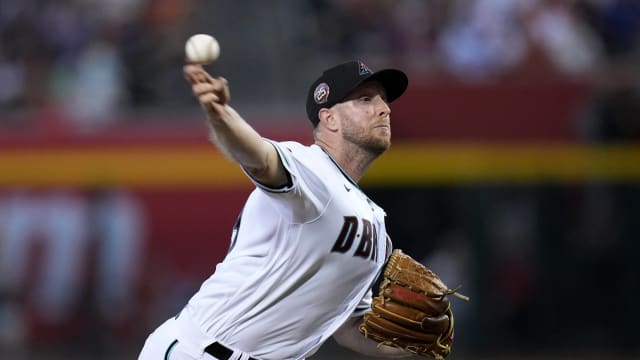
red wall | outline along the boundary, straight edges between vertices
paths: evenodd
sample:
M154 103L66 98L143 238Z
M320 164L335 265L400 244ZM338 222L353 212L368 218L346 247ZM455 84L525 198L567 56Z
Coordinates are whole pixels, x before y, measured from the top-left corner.
M394 139L412 139L457 141L550 140L574 141L576 134L576 122L589 94L590 87L585 84L566 81L547 81L485 84L429 83L411 84L405 95L392 105L393 133Z

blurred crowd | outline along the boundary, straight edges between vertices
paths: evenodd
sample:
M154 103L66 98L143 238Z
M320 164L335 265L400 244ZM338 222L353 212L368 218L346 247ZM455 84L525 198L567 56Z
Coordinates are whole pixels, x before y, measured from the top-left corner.
M639 50L640 38L640 4L632 1L606 0L499 0L455 1L445 0L423 1L418 0L390 1L317 1L316 7L321 27L329 33L322 41L326 50L358 54L384 54L399 62L409 62L414 70L445 72L464 80L479 78L507 76L514 73L546 71L563 75L582 75L594 72L613 63L623 62Z
M221 40L222 56L215 68L230 78L236 100L247 106L267 106L267 112L280 104L302 104L301 95L314 71L327 63L348 58L362 58L376 67L391 64L406 68L414 77L444 75L460 81L497 80L519 77L538 79L542 76L590 76L610 72L610 68L623 69L620 78L627 79L629 68L637 67L640 38L640 2L620 0L313 0L307 1L281 0L265 5L261 1L145 0L3 0L0 5L0 108L17 114L42 109L60 111L78 127L101 128L114 122L115 115L151 110L181 109L193 104L181 75L184 40L194 32L212 33Z

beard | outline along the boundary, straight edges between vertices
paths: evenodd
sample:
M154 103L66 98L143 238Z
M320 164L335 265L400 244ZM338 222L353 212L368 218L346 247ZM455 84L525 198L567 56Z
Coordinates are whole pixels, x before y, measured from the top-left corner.
M353 126L354 122L349 121L343 129L342 135L344 139L355 145L361 149L375 156L378 156L385 152L391 146L390 134L385 135L381 134L377 134L379 130L374 130L375 134L369 130L362 127Z

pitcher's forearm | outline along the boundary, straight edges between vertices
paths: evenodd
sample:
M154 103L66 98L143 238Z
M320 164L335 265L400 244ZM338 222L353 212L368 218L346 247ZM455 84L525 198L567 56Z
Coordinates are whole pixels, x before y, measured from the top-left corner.
M256 180L265 185L275 187L283 185L287 182L287 175L275 148L261 137L228 103L230 97L230 93L227 81L223 78L213 78L199 65L186 65L184 69L185 77L192 85L192 89L207 117L210 140L223 154L240 165Z

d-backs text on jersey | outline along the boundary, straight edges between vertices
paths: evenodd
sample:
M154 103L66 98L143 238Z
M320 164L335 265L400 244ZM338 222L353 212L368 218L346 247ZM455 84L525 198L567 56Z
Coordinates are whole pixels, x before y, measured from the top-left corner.
M331 251L333 252L346 253L353 247L356 238L359 233L359 227L361 227L361 235L353 256L361 257L373 261L377 261L377 248L378 232L375 225L371 223L371 221L364 219L360 219L354 216L345 216L343 226L337 238Z

